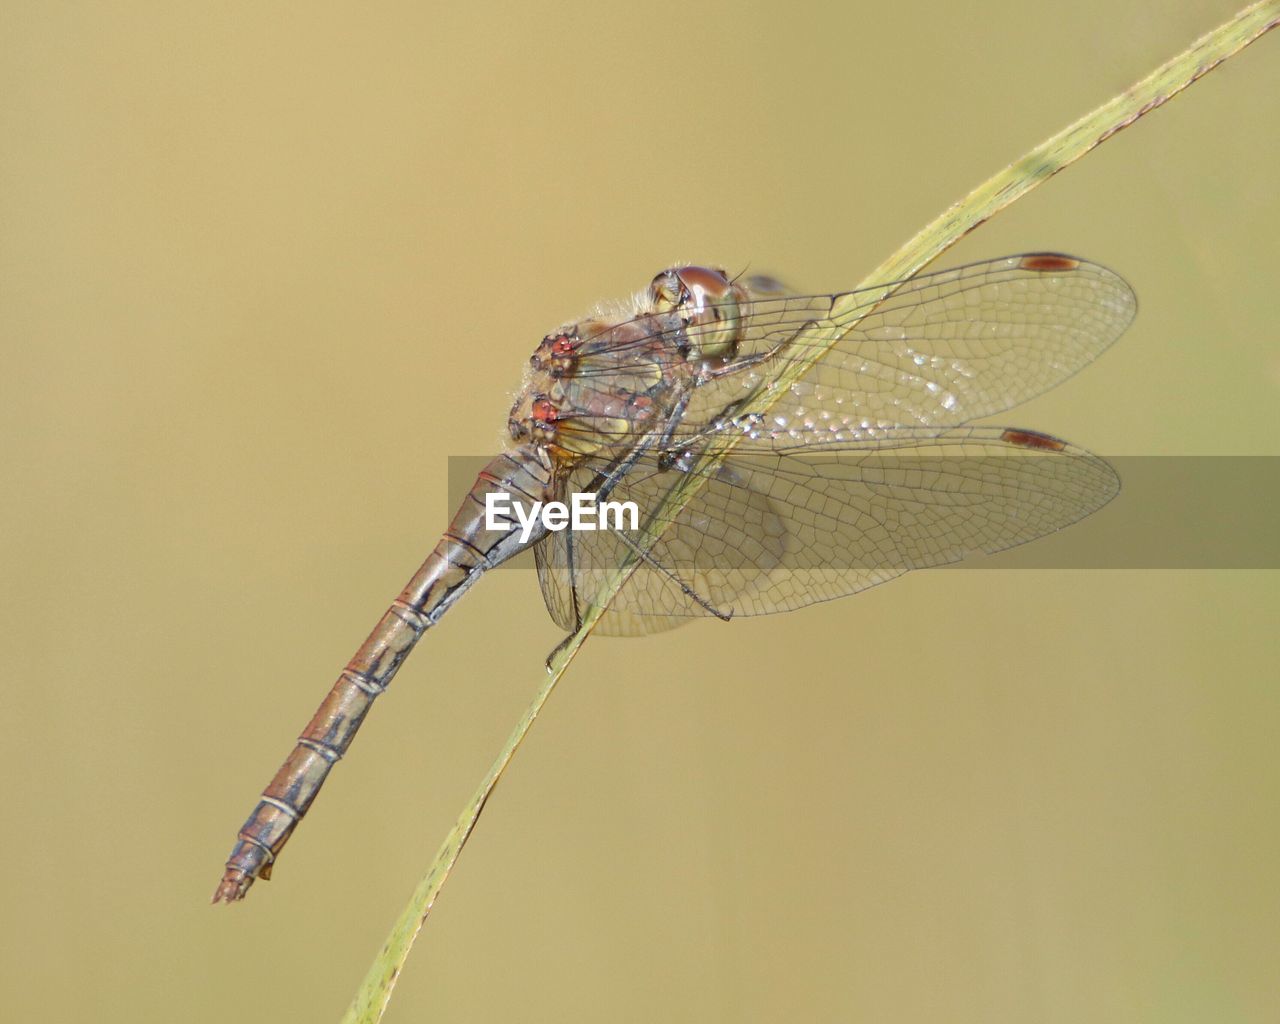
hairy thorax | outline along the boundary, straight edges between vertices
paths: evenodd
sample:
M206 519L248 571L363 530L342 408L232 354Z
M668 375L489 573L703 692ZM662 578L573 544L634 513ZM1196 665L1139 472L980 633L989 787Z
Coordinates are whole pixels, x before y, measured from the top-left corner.
M565 455L621 454L635 445L638 436L663 429L679 413L680 399L708 373L732 360L739 338L740 310L747 294L719 270L697 267L678 267L660 273L637 300L633 314L616 317L590 316L545 337L530 359L531 368L510 413L509 428L513 440L553 449Z

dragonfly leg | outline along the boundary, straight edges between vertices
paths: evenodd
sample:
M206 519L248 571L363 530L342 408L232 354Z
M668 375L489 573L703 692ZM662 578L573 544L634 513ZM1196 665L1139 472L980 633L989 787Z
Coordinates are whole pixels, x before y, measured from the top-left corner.
M569 581L576 581L576 575L574 553L574 536L571 530L566 537L566 565ZM574 623L572 633L576 633L581 626L583 622L579 600L578 590L576 586L571 586L570 591ZM552 653L553 657L568 642L568 638Z
M552 671L554 661L571 643L574 639L577 630L575 626L574 632L568 635L547 654L545 661L545 665L548 672Z
M659 450L658 463L660 469L670 468L674 461L667 461L667 452L662 450L668 445L686 410L691 394L686 392L677 399L662 431L644 438L635 448L606 472L597 477L593 485L598 501L604 501L646 452L655 448ZM676 584L686 596L712 615L728 622L733 613L720 610L669 569L661 564L626 535L623 530L617 534L634 554ZM549 669L552 661L572 639L583 622L578 590L576 583L570 587L575 630L547 656L547 665ZM573 539L571 531L566 544L567 568L571 582L576 580L573 555Z
M676 400L661 432L643 439L634 449L606 474L601 477L597 491L597 499L601 501L606 500L616 485L634 466L645 453L651 449L659 450L659 469L669 468L663 464L664 455L663 451L669 443L687 408L691 396L691 392L685 392Z
M626 535L625 531L619 531L618 535L623 541L641 560L676 584L684 594L710 614L726 622L732 618L732 611L725 612L715 607L710 601L699 594L687 583L675 573L653 558L649 552L643 549Z
M606 473L600 475L596 482L596 492L598 500L604 501L619 482L634 466L645 453L651 450L659 451L658 462L659 468L664 470L670 467L670 463L666 461L666 450L684 415L691 397L691 392L685 392L677 398L661 432L650 435L642 440L637 446Z
M740 431L744 431L763 422L762 414L754 413L738 418L734 415L746 400L740 400L732 403L724 408L712 421L708 428L700 434L684 439L676 444L665 448L658 457L658 465L661 470L675 469L681 472L689 472L697 455L704 449L710 436L718 433L731 426Z
M782 353L816 321L810 321L765 351L738 359L731 359L723 365L704 369L699 384L732 374L737 374L744 370L772 360Z

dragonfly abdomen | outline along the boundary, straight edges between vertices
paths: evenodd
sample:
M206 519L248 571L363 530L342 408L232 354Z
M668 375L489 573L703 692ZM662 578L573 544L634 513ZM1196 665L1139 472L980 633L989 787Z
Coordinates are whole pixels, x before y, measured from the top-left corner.
M541 532L522 538L520 531L490 531L485 528L486 494L498 491L533 500L544 500L551 491L547 455L532 447L521 447L492 459L479 476L434 550L389 608L334 683L240 831L213 902L241 900L256 877L269 879L274 861L315 798L334 764L345 754L376 698L385 691L420 637L482 574L540 538Z

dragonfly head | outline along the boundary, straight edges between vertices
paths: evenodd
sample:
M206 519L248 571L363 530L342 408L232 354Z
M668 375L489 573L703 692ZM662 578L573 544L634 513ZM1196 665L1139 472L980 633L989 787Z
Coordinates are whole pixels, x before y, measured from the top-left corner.
M746 298L746 292L733 282L722 269L696 266L680 266L663 271L654 278L649 287L649 298L655 313L675 312L679 315L685 327L691 349L690 358L712 360L728 359L734 355L741 333L741 307Z

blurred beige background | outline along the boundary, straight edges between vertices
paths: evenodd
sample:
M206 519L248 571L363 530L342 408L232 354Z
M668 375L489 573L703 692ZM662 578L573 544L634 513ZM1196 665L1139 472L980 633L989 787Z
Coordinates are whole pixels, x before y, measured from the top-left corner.
M681 258L749 264L814 289L846 288L951 200L1232 13L1240 2L987 2L949 7L887 4L535 5L6 4L0 51L0 399L4 831L0 993L9 1021L335 1020L444 833L531 695L557 634L529 573L498 573L465 600L408 664L283 858L276 878L234 909L206 905L238 826L334 676L445 525L446 456L495 451L524 362L544 331ZM652 639L590 641L491 803L402 980L389 1021L547 1021L1260 1022L1280 1019L1276 631L1280 584L1274 572L925 572L856 598L773 619L702 624ZM942 264L1048 246L1095 257L1126 274L1142 298L1139 321L1117 348L1076 380L1002 419L1062 435L1103 454L1280 454L1279 252L1280 36L1267 39L968 238Z

